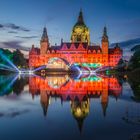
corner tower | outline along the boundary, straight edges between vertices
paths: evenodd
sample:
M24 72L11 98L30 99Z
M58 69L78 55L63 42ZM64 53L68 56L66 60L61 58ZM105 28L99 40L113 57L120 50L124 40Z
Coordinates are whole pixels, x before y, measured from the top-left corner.
M102 39L102 46L103 60L103 64L104 66L108 66L108 61L109 47L109 42L107 33L107 29L108 28L104 27Z
M103 54L108 54L109 44L109 42L107 33L107 29L108 28L104 27L102 39L102 50Z
M42 37L40 43L41 49L40 50L40 54L43 55L47 53L47 49L49 48L49 41L47 33L47 31L46 26L43 31Z
M83 17L83 13L81 9L79 15L77 22L74 26L72 30L71 38L71 42L74 43L86 43L90 44L90 33L88 27L85 25Z

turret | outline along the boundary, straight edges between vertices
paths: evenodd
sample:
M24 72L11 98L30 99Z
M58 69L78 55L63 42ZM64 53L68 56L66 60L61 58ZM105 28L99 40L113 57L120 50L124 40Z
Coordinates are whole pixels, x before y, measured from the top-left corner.
M43 55L47 53L47 49L49 48L49 41L47 33L47 31L46 26L43 31L43 32L40 43L41 47L40 54Z

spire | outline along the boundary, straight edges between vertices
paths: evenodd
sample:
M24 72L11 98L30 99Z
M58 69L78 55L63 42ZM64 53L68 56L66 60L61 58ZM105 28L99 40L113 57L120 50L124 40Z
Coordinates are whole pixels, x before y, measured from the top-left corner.
M44 27L42 36L41 41L41 42L45 42L48 41L48 36L46 27Z
M106 36L107 36L107 27L105 25L103 35Z
M84 24L83 13L81 8L78 19L77 24L81 24L79 25Z
M63 38L61 38L61 44L63 44Z
M106 25L103 30L102 42L103 41L108 41L107 29Z

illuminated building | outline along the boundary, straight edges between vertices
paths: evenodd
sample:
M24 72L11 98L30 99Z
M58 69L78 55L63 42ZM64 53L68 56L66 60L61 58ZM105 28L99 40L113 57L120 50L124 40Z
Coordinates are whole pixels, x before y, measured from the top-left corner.
M49 40L47 33L47 29L45 27L44 29L42 37L40 43L40 48L35 48L34 45L32 47L29 53L29 67L32 68L38 67L44 65L45 65L49 68L59 68L68 69L68 65L69 66L73 64L76 64L84 66L91 67L108 66L113 67L117 65L119 61L122 56L122 51L118 45L118 44L113 48L109 48L109 41L107 33L107 29L105 26L104 28L101 42L101 46L99 45L95 45L90 42L90 31L88 27L85 24L83 17L82 11L81 10L78 19L72 30L72 32L70 42L63 42L63 39L58 47L57 45L53 46L50 45ZM60 61L54 62L56 61L52 61L52 59L58 60Z
M29 90L33 97L34 99L34 96L40 94L41 102L42 108L43 106L44 115L46 115L47 111L50 101L50 97L57 97L61 99L62 105L64 101L70 101L71 103L71 111L75 119L81 123L77 125L80 127L83 124L81 124L84 119L89 113L90 101L89 99L94 97L102 99L101 100L101 104L103 111L103 115L106 116L106 113L108 105L108 99L110 95L112 95L116 98L120 95L122 91L122 87L116 78L112 77L113 78L96 78L98 79L93 78L87 79L83 78L77 81L70 78L67 75L62 77L60 76L57 77L49 76L45 79L38 77L30 77L29 80Z

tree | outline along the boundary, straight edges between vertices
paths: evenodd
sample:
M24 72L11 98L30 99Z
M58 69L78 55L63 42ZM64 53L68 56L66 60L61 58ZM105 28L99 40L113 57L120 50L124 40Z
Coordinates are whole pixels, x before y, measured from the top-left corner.
M117 66L117 70L121 71L125 71L127 66L126 61L121 58L118 63Z
M22 54L20 50L17 49L17 50L13 52L13 63L18 67L27 67L28 65L26 59L25 59L23 54Z
M129 68L133 70L137 68L140 68L140 45L135 46L132 50L133 52L134 50L134 53L129 62Z

